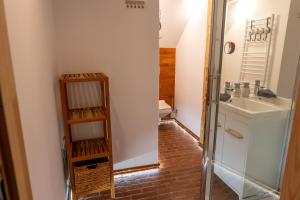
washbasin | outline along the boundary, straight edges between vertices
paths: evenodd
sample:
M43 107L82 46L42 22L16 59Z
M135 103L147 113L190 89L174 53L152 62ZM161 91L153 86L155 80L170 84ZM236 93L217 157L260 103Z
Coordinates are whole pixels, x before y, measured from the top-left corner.
M268 116L276 114L279 114L283 111L277 106L269 103L256 100L248 98L233 98L227 102L222 102L220 103L220 107L225 109L229 109L233 111L238 112L241 114L247 115L249 117L255 117L259 116L263 117L264 116Z
M263 112L274 111L278 110L277 107L274 106L266 103L260 102L246 98L234 98L229 101L229 103L232 105L240 108L243 109L253 112Z

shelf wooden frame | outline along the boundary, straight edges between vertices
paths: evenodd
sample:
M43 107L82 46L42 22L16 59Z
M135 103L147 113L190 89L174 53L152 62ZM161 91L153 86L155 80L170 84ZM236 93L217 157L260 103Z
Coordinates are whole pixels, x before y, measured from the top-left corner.
M110 185L111 197L115 199L115 194L113 170L112 140L111 133L110 103L109 94L109 79L104 73L84 73L80 74L63 74L60 78L60 85L61 101L64 123L64 130L66 139L68 167L69 171L72 193L75 200L82 195L88 195L96 191L91 191L84 194L77 194L76 192L74 172L74 166L77 162L86 161L102 158L107 158L110 168ZM75 109L71 109L69 106L67 94L67 84L78 83L80 82L99 82L101 86L101 95L102 107L92 107ZM96 121L103 122L104 138L100 139L100 138L78 141L73 141L72 139L71 126L75 124L93 122L98 122Z
M103 73L83 73L79 74L62 74L60 78L61 81L65 83L80 82L85 82L100 81L104 81L108 80L108 77Z
M77 141L73 142L72 146L73 144L72 151L73 149L72 158L72 162L77 162L90 160L102 158L107 157L109 157L109 150L105 140L101 138L96 138L98 139L93 139Z
M72 124L85 123L90 122L103 121L107 120L106 113L105 109L101 107L91 107L87 108L75 109L70 109L66 112L68 112L68 124Z

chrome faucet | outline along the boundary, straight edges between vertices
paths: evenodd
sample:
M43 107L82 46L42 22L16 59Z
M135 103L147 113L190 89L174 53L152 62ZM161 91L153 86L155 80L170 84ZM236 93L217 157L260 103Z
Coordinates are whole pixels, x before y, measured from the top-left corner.
M261 87L260 84L260 80L256 80L255 83L254 91L254 95L257 96L259 91Z
M232 86L231 88L231 83L229 82L225 82L225 86L224 90L225 94L227 94L231 95L231 94L233 90Z

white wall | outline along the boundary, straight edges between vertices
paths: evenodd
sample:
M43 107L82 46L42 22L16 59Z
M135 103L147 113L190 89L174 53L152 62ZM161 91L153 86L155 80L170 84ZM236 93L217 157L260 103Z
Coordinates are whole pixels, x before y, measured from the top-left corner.
M34 200L61 200L65 199L65 189L62 159L60 149L60 141L56 108L55 93L55 85L57 82L57 73L53 50L54 38L53 40L54 33L52 17L52 0L29 0L25 1L11 0L4 0L12 58L15 76L18 99L26 153L33 195Z
M115 169L158 163L158 90L159 66L158 57L159 53L158 34L158 20L159 5L158 0L146 0L146 9L130 9L126 8L124 1L98 0L90 0L86 1L78 0L55 0L55 7L56 26L57 36L57 52L59 73L96 72L104 72L110 77L110 83L112 122L113 146Z
M190 7L189 14L190 14L188 23L177 45L176 60L175 96L175 106L178 111L177 119L197 135L200 136L202 108L203 82L205 57L207 16L207 1L193 1L194 3L192 7Z
M274 42L272 45L273 50L272 57L273 64L271 66L270 84L269 88L276 93L277 91L279 77L284 43L287 24L290 2L290 0L242 0L238 1L234 1L228 4L228 10L227 15L225 32L224 41L231 41L235 42L236 46L236 51L232 54L223 54L222 79L222 88L225 81L238 82L240 77L241 56L243 51L245 28L245 24L247 19L258 19L267 17L275 14L276 18L275 21L276 27L274 31L275 37Z
M292 87L295 83L297 74L299 77L299 71L297 71L299 66L300 52L300 41L299 37L300 33L300 19L299 15L300 9L300 0L292 0L291 3L289 18L285 40L283 57L282 58L282 62L281 66L282 66L280 73L278 87L278 95L285 97L293 97L294 87Z
M160 39L159 44L161 48L176 48L177 45L182 33L184 30L188 21L187 5L187 1L192 1L190 0L159 0L159 4L161 20L162 27L160 31Z

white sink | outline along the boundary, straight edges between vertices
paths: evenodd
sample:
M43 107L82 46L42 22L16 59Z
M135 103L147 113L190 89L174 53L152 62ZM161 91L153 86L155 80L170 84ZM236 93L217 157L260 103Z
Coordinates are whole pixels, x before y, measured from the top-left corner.
M274 111L278 110L278 108L272 105L266 103L260 102L246 98L235 98L231 100L230 103L232 105L240 108L246 110L253 112L263 112Z
M215 162L217 165L215 172L223 181L239 195L239 199L243 199L257 194L260 187L256 185L256 182L274 189L279 187L280 170L282 147L287 133L289 109L288 103L280 97L275 99L266 99L259 97L252 96L249 98L233 98L228 102L220 102L216 139Z
M280 114L283 110L279 107L270 103L265 102L248 98L232 98L230 101L226 102L220 102L220 107L226 109L228 109L234 112L239 112L237 113L245 115L248 117L262 117L269 116L275 114Z

